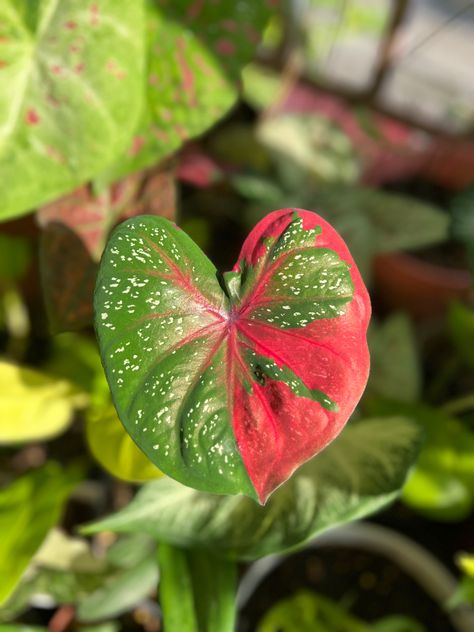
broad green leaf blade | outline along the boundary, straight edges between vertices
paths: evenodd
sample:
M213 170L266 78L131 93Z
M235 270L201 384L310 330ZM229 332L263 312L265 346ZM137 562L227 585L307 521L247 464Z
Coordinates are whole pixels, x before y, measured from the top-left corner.
M294 548L329 528L372 513L395 499L403 486L408 469L416 459L420 442L420 433L415 424L401 417L377 418L351 424L326 450L299 469L291 479L271 496L266 506L260 507L245 497L232 497L224 498L191 490L169 479L163 479L146 485L127 508L110 517L84 528L83 532L92 533L107 530L127 533L146 532L159 540L183 547L208 547L213 553L236 559L252 559Z
M154 163L176 150L187 140L202 133L226 113L237 100L239 72L241 67L252 59L262 30L271 14L271 9L266 3L249 0L240 0L238 5L222 0L215 2L191 2L187 0L175 0L168 2L149 0L147 4L147 43L148 57L145 107L131 143L125 155L109 170L108 177L113 179L130 171L141 169Z
M48 439L57 435L64 431L72 420L72 416L74 409L87 403L87 395L81 392L69 381L51 376L35 370L15 365L4 361L0 361L0 381L2 388L0 395L0 445L19 443L30 441Z
M162 471L188 486L217 493L244 493L264 503L273 490L286 480L298 466L329 445L346 423L365 387L369 365L365 335L370 314L369 296L347 248L335 231L317 215L300 209L285 209L268 215L247 237L237 265L219 281L215 268L185 233L167 221L144 216L120 225L112 236L102 260L95 295L95 319L102 359L119 417L136 443Z
M160 603L163 611L165 630L185 630L189 632L233 632L235 624L235 594L237 578L237 571L235 563L221 560L206 551L180 549L171 545L162 543L159 547L160 585Z
M122 425L112 404L107 408L98 410L90 409L86 421L86 436L88 445L94 457L102 467L118 478L131 482L143 482L163 476L160 471L136 445L127 433Z
M12 593L33 556L39 548L49 531L59 520L67 497L80 479L80 472L75 468L64 470L54 463L49 463L39 469L26 474L4 489L0 490L0 530L2 534L0 541L0 604L4 603Z
M367 247L372 248L374 253L378 253L418 248L443 241L448 235L449 217L442 209L430 204L405 195L357 186L331 185L317 188L312 194L315 204L325 210L326 216L343 235L351 249L363 244L362 234L366 236Z
M158 581L158 570L156 560L152 557L142 561L135 566L108 580L97 590L81 601L77 611L78 621L91 622L117 616L127 611L144 599L155 589Z
M146 535L142 534L132 534L134 535L119 537L107 550L106 557L107 561L115 567L122 568L132 568L145 559L155 555L156 551L156 545L153 539Z
M33 4L25 0L4 0L0 8L0 180L4 184L0 196L0 220L16 216L71 190L103 169L124 151L129 142L141 108L144 64L144 10L142 1L102 0L87 4L79 0L60 2L53 0L39 0Z

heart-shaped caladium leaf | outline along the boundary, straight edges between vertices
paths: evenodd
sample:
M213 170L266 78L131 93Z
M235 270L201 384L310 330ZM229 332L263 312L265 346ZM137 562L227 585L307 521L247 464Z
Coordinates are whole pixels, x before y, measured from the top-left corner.
M103 257L95 294L96 326L106 373L120 419L136 443L163 472L190 487L222 494L244 493L262 502L300 465L327 446L342 429L360 397L367 381L369 360L365 336L371 309L367 291L346 245L333 228L313 212L287 208L270 214L249 234L234 270L221 276L209 260L183 231L162 218L141 216L121 224L110 239Z

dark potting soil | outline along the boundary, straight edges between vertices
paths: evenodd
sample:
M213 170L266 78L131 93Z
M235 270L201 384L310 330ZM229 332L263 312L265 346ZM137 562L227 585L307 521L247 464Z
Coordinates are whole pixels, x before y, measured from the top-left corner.
M342 602L352 614L367 622L372 622L390 615L402 615L410 617L425 626L428 632L456 632L449 619L437 603L425 593L422 587L400 568L383 556L350 547L328 547L318 549L309 549L290 556L264 579L243 609L239 621L238 632L253 632L265 613L277 602L292 595L303 588L317 592L338 602Z

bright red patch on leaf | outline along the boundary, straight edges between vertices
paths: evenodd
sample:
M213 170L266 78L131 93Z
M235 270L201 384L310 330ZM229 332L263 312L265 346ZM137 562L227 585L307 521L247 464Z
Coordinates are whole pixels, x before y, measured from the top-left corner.
M328 248L336 252L349 264L354 288L354 297L343 314L335 318L323 318L315 320L301 329L281 329L276 325L251 319L251 312L241 312L242 320L237 322L237 328L254 344L257 351L272 359L279 365L286 365L299 375L310 389L318 389L338 404L338 411L327 410L317 402L295 396L287 385L281 382L269 382L264 386L256 386L250 396L240 384L234 403L234 430L244 463L260 499L265 500L274 488L289 477L297 466L319 452L334 439L344 426L363 392L368 377L369 359L365 335L371 312L368 294L355 264L343 240L329 224L313 213L299 211L305 231L318 226L323 230L316 238L317 248ZM250 234L243 247L235 271L243 260L254 267L264 255L263 240L279 237L291 221L291 214L285 210L268 215ZM247 300L250 305L259 298L257 293ZM255 421L251 424L247 423L249 415Z

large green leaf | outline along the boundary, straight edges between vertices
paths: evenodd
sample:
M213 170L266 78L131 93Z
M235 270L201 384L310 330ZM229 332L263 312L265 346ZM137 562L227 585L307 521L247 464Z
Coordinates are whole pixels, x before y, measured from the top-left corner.
M233 632L235 623L235 593L237 576L235 563L218 559L208 552L196 550L184 550L168 544L160 544L159 549L160 583L160 602L163 612L165 630L182 630L188 632Z
M252 58L261 32L271 12L268 3L242 0L237 4L223 0L212 2L177 0L170 1L148 0L147 6L148 34L148 59L145 107L128 151L108 173L108 179L148 166L177 149L188 139L203 132L226 113L235 102L238 95L238 81L240 68Z
M258 207L252 207L247 211L249 225L261 216L261 208L278 204L289 206L311 206L335 227L347 243L364 279L369 280L373 257L377 254L390 251L413 249L443 241L448 236L449 216L435 206L408 196L385 191L340 183L314 185L314 180L305 169L295 169L294 164L289 175L287 166L290 162L288 153L285 161L281 161L278 185L286 184L286 189L278 191L273 181L260 177L233 178L233 183L241 194L260 203Z
M29 211L34 207L69 191L103 169L125 150L137 121L141 106L144 63L144 28L143 1L103 0L87 3L77 0L62 2L55 0L4 0L0 6L0 178L2 185L0 197L0 218L5 219Z
M403 486L408 469L415 459L418 451L420 434L416 426L404 418L391 417L380 419L370 419L351 424L326 450L303 466L287 483L274 493L265 507L260 507L246 497L222 497L198 492L166 478L145 485L129 506L114 515L84 528L86 534L107 530L121 532L146 532L161 541L184 547L209 547L213 552L232 558L251 559L293 548L331 527L370 514L395 499Z
M369 272L373 256L379 253L417 248L444 240L448 235L449 218L442 210L432 205L407 196L368 188L344 186L318 187L314 194L314 204L323 211L325 215L341 233L354 253L356 261L364 271Z
M4 361L0 361L0 381L2 388L0 395L0 444L7 444L48 439L64 431L72 420L74 409L78 406L84 406L87 402L88 398L86 394L81 392L69 381L51 376L36 370L18 366Z
M2 535L0 542L0 604L4 603L13 591L30 561L42 543L50 529L58 522L68 495L80 479L80 473L77 468L65 469L54 463L49 463L39 469L28 473L0 491L0 531Z

